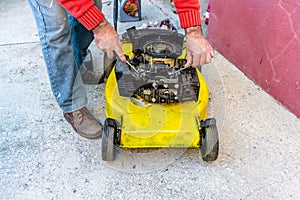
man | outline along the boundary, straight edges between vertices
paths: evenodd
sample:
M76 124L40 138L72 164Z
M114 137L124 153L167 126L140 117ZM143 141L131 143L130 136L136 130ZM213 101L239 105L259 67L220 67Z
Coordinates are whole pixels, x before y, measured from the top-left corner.
M102 128L95 118L91 114L86 107L87 103L87 96L82 77L78 75L84 63L83 61L88 54L87 48L94 38L97 47L106 52L109 58L113 58L115 53L124 63L126 61L118 35L112 26L106 21L105 16L101 11L101 0L28 0L37 24L43 54L46 65L52 91L55 97L57 102L63 111L65 119L69 122L77 133L84 137L91 139L96 139L102 137ZM187 62L186 66L191 66L196 67L210 62L214 55L213 51L210 45L203 36L201 29L200 6L198 0L174 0L174 4L177 10L182 28L185 28L186 38ZM98 76L92 77L97 78Z

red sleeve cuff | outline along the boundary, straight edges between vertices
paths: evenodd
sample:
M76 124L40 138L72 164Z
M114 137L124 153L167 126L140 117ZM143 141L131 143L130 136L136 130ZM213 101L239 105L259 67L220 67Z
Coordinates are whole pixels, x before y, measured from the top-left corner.
M81 25L82 24L89 30L91 30L97 26L105 17L105 16L96 6L92 6L90 9L77 19L80 21Z
M181 26L182 28L186 28L194 26L199 26L201 25L201 21L200 12L197 10L189 10L191 11L183 12L178 13L180 21Z

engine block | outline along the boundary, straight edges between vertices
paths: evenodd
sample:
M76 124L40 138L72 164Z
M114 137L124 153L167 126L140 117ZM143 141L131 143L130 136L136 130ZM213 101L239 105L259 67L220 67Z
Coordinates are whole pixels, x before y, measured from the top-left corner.
M196 69L191 67L185 67L186 59L177 58L182 54L182 45L183 41L180 35L172 33L170 38L170 32L162 32L159 34L150 34L146 31L139 32L133 29L134 33L128 33L131 42L137 47L132 50L133 56L125 63L117 61L115 70L118 83L118 87L120 95L137 99L142 99L150 103L165 103L167 104L188 101L197 101L198 99L200 85ZM161 37L163 36L169 36L169 37Z

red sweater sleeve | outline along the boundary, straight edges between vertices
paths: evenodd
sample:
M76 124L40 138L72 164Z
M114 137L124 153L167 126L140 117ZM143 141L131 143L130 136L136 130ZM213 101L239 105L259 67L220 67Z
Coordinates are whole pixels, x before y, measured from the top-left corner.
M70 12L70 14L79 20L81 24L83 24L88 30L92 30L95 27L103 20L105 16L104 15L95 5L93 1L94 0L55 0L59 3L68 11Z
M201 25L200 10L200 5L198 0L174 0L174 4L176 8L176 10L179 16L180 22L182 28L185 28L193 26L199 26Z

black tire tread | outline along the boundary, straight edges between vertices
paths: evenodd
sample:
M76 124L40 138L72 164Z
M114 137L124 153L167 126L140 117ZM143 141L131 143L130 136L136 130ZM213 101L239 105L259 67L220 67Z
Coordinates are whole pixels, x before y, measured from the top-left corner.
M217 159L219 150L219 142L218 133L216 125L211 125L213 126L206 127L205 130L205 137L201 139L205 140L202 143L201 149L202 159L205 161L214 161Z
M102 159L105 161L113 161L115 157L115 153L114 136L114 127L104 126L103 130L102 143Z

